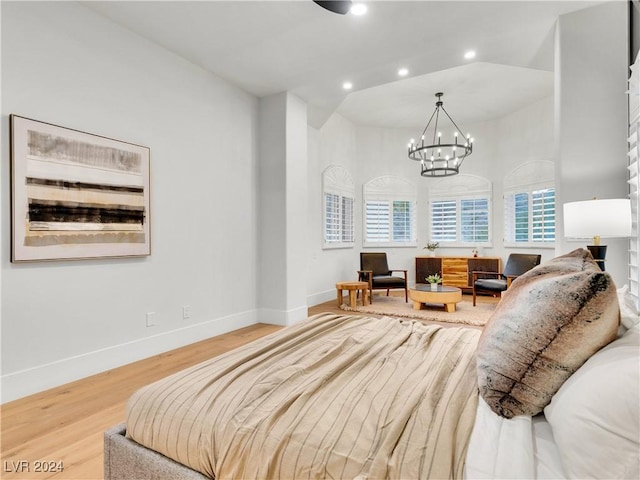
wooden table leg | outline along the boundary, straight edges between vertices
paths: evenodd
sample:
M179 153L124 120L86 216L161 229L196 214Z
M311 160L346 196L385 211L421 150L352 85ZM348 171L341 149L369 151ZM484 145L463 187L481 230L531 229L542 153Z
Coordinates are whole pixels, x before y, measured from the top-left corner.
M342 289L338 288L337 289L337 294L338 306L339 308L342 304Z
M454 303L449 303L444 305L445 307L445 311L449 313L451 313L455 312L456 308L456 304Z
M422 304L421 302L415 301L413 303L413 309L416 310L421 310Z
M351 308L355 309L356 307L356 292L358 292L354 289L350 289L349 292L349 301Z

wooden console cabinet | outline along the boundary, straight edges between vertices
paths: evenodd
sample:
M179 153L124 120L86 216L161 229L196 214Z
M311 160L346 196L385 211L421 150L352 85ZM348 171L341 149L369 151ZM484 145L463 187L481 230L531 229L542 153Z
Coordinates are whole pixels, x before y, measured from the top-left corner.
M430 275L438 273L443 279L443 285L456 287L469 291L472 287L471 271L482 271L501 272L501 261L500 257L470 257L458 256L456 257L450 256L416 257L416 284L421 283L426 283L425 278Z

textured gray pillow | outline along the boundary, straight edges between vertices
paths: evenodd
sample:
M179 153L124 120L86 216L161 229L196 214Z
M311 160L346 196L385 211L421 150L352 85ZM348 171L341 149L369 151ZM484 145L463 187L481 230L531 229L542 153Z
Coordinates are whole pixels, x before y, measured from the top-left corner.
M579 249L538 266L516 279L505 293L483 331L477 350L477 369L480 394L495 413L507 418L519 415L534 415L542 411L566 379L574 372L594 353L615 339L620 317L616 288L609 274L601 271L587 250Z

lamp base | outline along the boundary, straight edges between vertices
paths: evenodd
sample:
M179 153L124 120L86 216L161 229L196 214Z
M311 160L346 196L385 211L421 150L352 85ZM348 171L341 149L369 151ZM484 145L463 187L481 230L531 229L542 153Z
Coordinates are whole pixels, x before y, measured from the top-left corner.
M594 259L602 271L605 271L605 261L607 246L605 245L588 245L587 248L591 253Z

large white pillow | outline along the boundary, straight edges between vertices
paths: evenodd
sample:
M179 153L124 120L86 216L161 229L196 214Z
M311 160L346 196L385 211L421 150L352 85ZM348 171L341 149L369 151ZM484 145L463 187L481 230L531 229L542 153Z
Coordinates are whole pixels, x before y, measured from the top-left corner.
M635 299L629 290L629 286L625 284L620 288L617 289L617 294L620 307L621 320L621 324L620 326L623 334L627 330L640 323L640 316L636 306L636 302Z
M551 427L568 478L602 478L613 479L640 478L640 325L635 325L622 336L595 354L565 382L543 411Z

